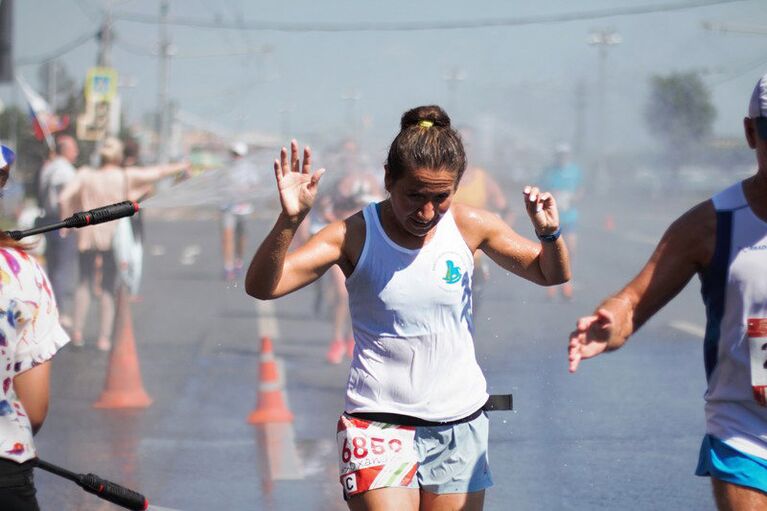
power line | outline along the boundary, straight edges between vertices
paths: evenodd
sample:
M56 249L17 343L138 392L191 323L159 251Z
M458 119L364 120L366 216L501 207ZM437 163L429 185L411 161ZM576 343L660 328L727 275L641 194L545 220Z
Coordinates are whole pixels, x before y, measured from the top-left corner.
M767 63L767 57L763 56L732 71L726 76L718 80L713 81L710 85L712 87L716 87L740 77L749 72L757 68L762 67Z
M113 42L114 45L136 56L149 57L156 57L159 55L159 51L136 43L131 42L121 38L115 38Z
M73 0L78 6L82 13L92 21L100 20L101 16L97 13L98 9L95 8L84 0Z
M374 22L368 21L337 23L305 23L237 20L234 24L220 19L208 20L180 17L168 18L167 23L171 25L199 28L241 30L266 30L284 32L372 32L395 31L446 30L517 26L598 19L612 17L674 11L745 1L746 0L700 0L696 1L670 2L664 4L600 9L588 11L507 18L433 22L426 21L412 22ZM115 19L130 22L150 24L160 24L160 19L154 16L125 12L114 14Z
M22 57L16 60L16 64L21 66L23 65L40 64L57 58L85 44L95 37L97 37L101 29L83 34L70 42L47 54L34 56Z

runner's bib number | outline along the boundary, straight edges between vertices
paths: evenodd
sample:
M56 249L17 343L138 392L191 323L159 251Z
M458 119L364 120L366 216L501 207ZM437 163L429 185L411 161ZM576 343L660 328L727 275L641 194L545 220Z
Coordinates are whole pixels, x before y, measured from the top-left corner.
M338 423L337 434L340 480L346 497L372 489L388 487L403 487L409 485L417 470L418 461L414 446L415 428L363 420L342 415Z
M767 318L749 318L747 325L747 333L749 344L751 381L754 398L760 405L767 406Z

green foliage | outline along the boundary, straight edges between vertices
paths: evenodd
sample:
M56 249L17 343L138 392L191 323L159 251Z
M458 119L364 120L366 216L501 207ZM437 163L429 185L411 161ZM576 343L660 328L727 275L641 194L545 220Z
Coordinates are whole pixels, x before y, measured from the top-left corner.
M659 140L670 163L676 167L689 160L695 150L699 149L713 131L713 125L716 115L716 111L711 101L711 93L697 73L693 72L674 73L664 76L656 75L651 78L651 90L645 113L645 119L652 134Z

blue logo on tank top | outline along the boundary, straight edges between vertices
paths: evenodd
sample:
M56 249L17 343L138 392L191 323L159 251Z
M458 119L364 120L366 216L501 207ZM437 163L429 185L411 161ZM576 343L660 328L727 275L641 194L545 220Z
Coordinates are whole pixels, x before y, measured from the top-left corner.
M461 274L460 267L455 266L455 263L451 260L447 260L446 263L447 267L445 275L442 279L448 284L455 284L461 280Z

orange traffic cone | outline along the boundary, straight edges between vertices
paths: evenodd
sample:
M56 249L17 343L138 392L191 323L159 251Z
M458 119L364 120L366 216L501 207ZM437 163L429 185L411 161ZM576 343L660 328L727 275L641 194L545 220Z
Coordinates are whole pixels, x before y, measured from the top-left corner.
M128 292L126 286L120 286L118 293L115 332L115 343L111 353L104 389L99 399L92 405L96 408L144 408L151 405L152 400L145 391L143 386L135 344Z
M292 422L293 415L285 404L282 393L282 383L279 376L279 372L273 352L271 339L263 336L260 359L260 366L258 403L256 409L252 411L248 418L248 423L253 424L280 422Z

